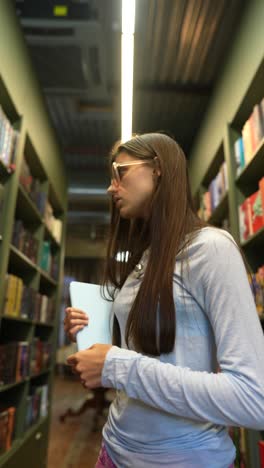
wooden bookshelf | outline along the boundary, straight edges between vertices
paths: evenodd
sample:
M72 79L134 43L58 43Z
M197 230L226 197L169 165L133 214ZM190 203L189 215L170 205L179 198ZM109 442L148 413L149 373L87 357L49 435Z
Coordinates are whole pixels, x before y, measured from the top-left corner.
M264 96L263 84L264 82L264 61L263 59L257 70L236 111L232 121L226 123L224 131L219 133L218 138L221 142L216 153L212 155L210 163L208 167L204 168L204 175L200 181L200 186L196 194L196 205L198 197L197 193L202 193L208 188L210 181L214 178L219 166L224 159L227 163L228 181L228 191L210 217L209 222L215 225L219 225L219 222L228 211L230 222L230 230L235 239L242 249L253 272L256 272L259 267L264 264L264 226L252 235L244 242L240 244L238 207L246 198L258 190L258 185L259 181L264 175L264 136L260 141L249 162L237 177L236 171L237 169L235 157L234 146L235 141L241 136L243 125L249 117L253 110L253 107L261 101ZM243 430L247 448L246 453L247 468L254 468L260 466L258 443L262 436L259 431L249 430ZM260 319L264 331L264 312ZM203 154L200 154L201 162Z
M7 468L22 467L33 468L45 466L47 453L53 378L56 355L57 331L63 268L66 197L54 189L44 149L37 150L35 144L43 129L28 125L28 120L16 110L16 106L6 84L0 74L0 104L6 117L19 136L11 170L0 161L0 182L4 187L3 208L1 212L0 259L0 344L6 345L10 342L19 342L20 350L24 346L28 354L28 376L24 367L23 379L18 377L23 373L15 360L14 381L8 380L0 385L1 405L7 408L12 406L16 408L11 448L0 456L0 467ZM54 305L54 317L43 319L33 317L25 318L19 315L22 309L16 310L19 316L4 315L4 306L6 299L5 279L9 273L23 280L23 287L29 288L37 295L47 296ZM25 229L37 242L33 261L12 243L14 225L15 221L21 221ZM47 394L46 408L47 416L38 419L28 428L28 406L37 391L42 395ZM56 217L61 220L63 226L62 237L59 243L45 224L43 207L46 202L50 203ZM52 255L56 256L58 264L56 280L48 271L41 270L41 251L44 241L49 241ZM48 367L40 369L38 373L34 374L34 361L33 350L40 346L45 346L47 357ZM25 162L30 172L32 180L37 188L34 193L22 184L22 170L25 170ZM48 158L50 152L48 138L54 138L54 134L49 132L45 150ZM40 210L37 205L42 195L43 205ZM59 157L59 152L52 154L52 160ZM18 359L18 355L14 355L13 359ZM12 369L12 360L8 363ZM55 148L53 141L50 145Z

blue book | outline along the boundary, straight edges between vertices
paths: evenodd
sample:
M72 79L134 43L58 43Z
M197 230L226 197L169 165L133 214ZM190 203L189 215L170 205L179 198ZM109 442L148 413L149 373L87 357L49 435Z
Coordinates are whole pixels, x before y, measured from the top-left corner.
M97 343L106 344L112 344L112 325L111 314L112 302L108 301L101 296L101 286L93 284L74 281L70 283L69 291L70 289L70 296L72 307L80 309L88 315L89 319L88 325L78 332L76 336L78 351L86 349Z

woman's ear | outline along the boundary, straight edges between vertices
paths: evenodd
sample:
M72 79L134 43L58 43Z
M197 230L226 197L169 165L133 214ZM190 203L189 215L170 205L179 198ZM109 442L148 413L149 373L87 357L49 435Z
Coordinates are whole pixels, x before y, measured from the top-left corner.
M157 174L155 175L159 177L161 176L161 172L160 165L158 157L155 157L154 160L154 169L153 174Z

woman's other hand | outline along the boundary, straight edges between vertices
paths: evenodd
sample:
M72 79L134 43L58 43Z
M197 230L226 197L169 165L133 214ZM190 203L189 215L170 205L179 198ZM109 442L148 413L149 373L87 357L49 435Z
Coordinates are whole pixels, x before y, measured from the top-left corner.
M106 356L112 345L104 344L96 344L85 350L81 351L74 354L68 357L67 362L71 367L73 372L79 375L81 381L84 387L90 389L96 388L102 386L101 381L102 376L102 372Z
M64 330L70 340L74 342L76 341L76 333L84 328L84 326L88 325L89 319L88 315L83 311L75 308L70 307L65 309L64 328Z

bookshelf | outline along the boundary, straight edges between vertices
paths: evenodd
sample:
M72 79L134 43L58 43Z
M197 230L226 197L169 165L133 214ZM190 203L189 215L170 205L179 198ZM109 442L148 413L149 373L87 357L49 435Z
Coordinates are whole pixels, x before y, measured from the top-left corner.
M264 60L262 60L257 69L246 91L242 97L231 121L226 122L225 126L217 137L221 142L216 152L211 155L210 162L200 180L199 187L194 196L194 201L197 208L201 210L201 200L217 173L222 162L226 162L228 189L215 209L206 220L216 226L220 226L224 218L228 217L230 231L244 253L253 273L264 264L264 225L248 235L246 239L241 240L241 220L239 216L239 207L246 199L259 190L259 182L264 176L264 108L263 112L263 133L251 154L250 158L237 174L237 161L235 151L235 142L241 137L245 123L249 120L256 105L260 103L264 97L263 83L264 79ZM258 443L264 436L261 432L240 428L240 434L236 433L238 429L234 428L234 439L240 446L241 452L237 457L235 467L260 468L260 463ZM264 330L264 311L260 315L260 321ZM244 452L244 461L242 460Z
M0 446L0 467L9 468L24 466L31 468L46 466L52 390L54 372L61 287L64 255L65 204L60 201L61 197L56 190L43 161L33 143L32 125L28 125L25 116L20 115L3 79L0 74L0 104L4 117L10 124L16 136L12 158L7 162L0 151L0 338L0 390L0 415L0 425L11 424L11 441L9 448ZM8 408L15 408L14 417L4 414ZM5 445L0 437L0 444Z

